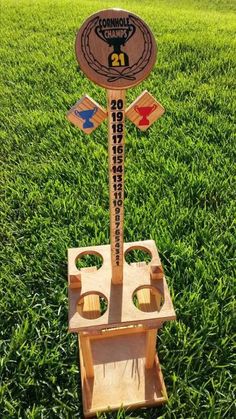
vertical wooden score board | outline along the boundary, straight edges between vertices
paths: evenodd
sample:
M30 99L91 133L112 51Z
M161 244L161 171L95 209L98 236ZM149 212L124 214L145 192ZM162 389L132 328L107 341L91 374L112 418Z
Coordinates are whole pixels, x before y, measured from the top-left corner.
M112 274L112 280L113 284L123 283L123 234L124 212L124 144L125 126L124 122L125 118L125 90L108 90L107 94L108 98L108 140L109 162L109 166L110 216L110 230L111 252Z
M73 248L68 250L69 331L79 333L81 375L84 413L86 417L93 416L96 412L123 407L136 407L164 403L167 399L166 390L156 350L156 341L157 331L164 322L175 319L175 313L155 243L152 239L130 243L124 243L124 171L125 149L125 118L129 119L143 132L164 113L164 107L146 90L126 109L126 90L137 85L147 77L155 64L157 48L155 40L149 28L144 21L132 13L119 9L109 9L97 12L85 21L77 33L75 46L77 58L80 68L90 80L107 90L107 109L102 108L97 102L86 94L70 109L67 115L68 120L87 134L91 134L108 117L108 158L109 180L110 234L110 244L80 248ZM86 254L100 254L103 260L103 266L98 270L94 267L77 269L75 260ZM152 258L150 263L141 262L128 265L124 259L125 253L135 249L140 249L149 253ZM100 305L100 297L108 303L105 312ZM133 364L136 370L133 374ZM138 306L134 304L136 298Z

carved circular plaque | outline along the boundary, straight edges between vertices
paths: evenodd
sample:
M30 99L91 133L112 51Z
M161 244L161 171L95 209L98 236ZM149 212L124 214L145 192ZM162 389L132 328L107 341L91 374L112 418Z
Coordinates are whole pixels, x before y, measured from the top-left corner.
M147 77L155 64L157 47L155 40L148 26L138 17L130 12L118 9L107 9L99 12L89 17L84 23L77 34L76 41L76 56L82 70L93 82L108 89L125 89L136 85Z

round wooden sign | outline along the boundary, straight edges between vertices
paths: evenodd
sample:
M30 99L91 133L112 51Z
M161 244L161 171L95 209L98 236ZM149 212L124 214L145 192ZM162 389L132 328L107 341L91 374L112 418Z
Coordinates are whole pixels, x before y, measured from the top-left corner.
M99 12L89 17L84 23L78 32L76 39L76 56L82 70L87 76L90 79L97 84L108 89L125 89L136 85L147 77L155 64L157 47L155 40L150 30L143 20L130 12L119 9L107 9Z

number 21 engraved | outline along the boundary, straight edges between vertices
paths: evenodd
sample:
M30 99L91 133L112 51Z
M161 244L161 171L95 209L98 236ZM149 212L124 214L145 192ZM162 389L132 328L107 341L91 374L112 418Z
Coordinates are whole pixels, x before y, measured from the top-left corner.
M125 64L125 58L124 53L118 53L120 54L114 53L111 56L112 67L113 66L124 66Z

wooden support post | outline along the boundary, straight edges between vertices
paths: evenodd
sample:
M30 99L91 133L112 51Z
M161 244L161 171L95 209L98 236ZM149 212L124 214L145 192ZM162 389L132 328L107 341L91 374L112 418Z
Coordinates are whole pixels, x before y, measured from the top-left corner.
M85 372L86 370L86 375L89 379L90 378L94 377L93 356L92 358L91 344L89 336L87 334L81 333L78 337L79 345L80 345L83 357Z
M152 304L154 310L156 307L160 308L160 299L158 294L153 294L151 290L147 288L145 289L146 288L138 290L137 292L137 296L139 307L144 312L148 311ZM157 329L151 329L146 331L146 348L145 353L146 361L145 365L147 369L148 369L152 368L155 360L156 352Z
M148 369L153 367L154 362L156 354L156 345L157 333L157 329L152 329L147 331L146 350L146 368Z
M108 140L109 162L109 189L110 211L110 231L111 251L112 273L112 284L121 284L123 281L123 231L124 209L124 155L125 105L125 90L107 90L108 102Z

